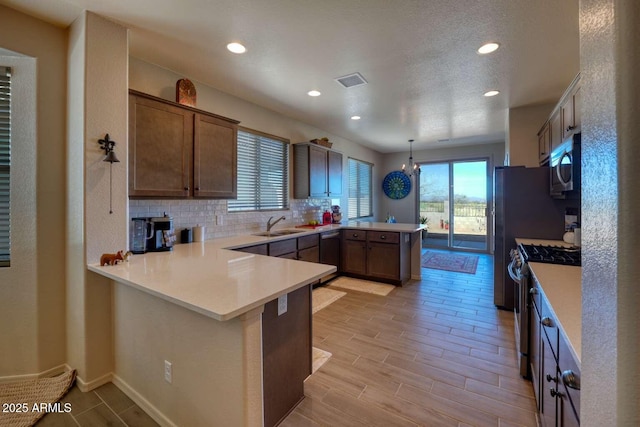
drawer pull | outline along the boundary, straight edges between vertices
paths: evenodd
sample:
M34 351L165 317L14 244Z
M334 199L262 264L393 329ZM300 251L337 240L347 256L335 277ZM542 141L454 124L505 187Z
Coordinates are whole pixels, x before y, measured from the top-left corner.
M358 233L354 233L353 232L352 237L357 238L358 237Z
M380 238L381 240L385 240L386 239L386 235L381 235Z
M575 375L573 371L569 370L565 370L567 371L563 371L562 376L563 383L568 387L576 390L580 390L580 382L579 378Z
M561 398L565 396L564 395L563 393L558 391L553 388L551 388L550 391L550 395L553 397L557 397Z
M553 321L548 317L544 317L541 321L542 325L546 327L553 327Z

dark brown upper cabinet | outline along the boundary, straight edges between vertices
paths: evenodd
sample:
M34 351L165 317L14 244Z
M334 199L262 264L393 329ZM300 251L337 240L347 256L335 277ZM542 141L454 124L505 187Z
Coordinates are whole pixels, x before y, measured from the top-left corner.
M315 144L300 143L294 145L294 198L299 199L314 197L320 198L337 197L342 196L342 154Z
M130 89L129 97L129 196L133 198L235 198L237 194L237 121L151 96Z

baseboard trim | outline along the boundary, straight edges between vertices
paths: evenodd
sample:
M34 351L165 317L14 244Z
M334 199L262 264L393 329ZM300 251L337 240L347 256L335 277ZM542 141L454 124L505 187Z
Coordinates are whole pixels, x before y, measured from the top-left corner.
M115 385L133 401L162 427L178 427L158 409L134 389L130 386L121 378L114 374L113 373L112 380L113 384Z
M73 370L66 364L62 364L39 373L8 376L0 377L0 383L6 383L17 382L55 376L68 371Z
M76 383L78 387L82 392L86 392L91 391L107 383L112 382L113 377L113 373L108 373L94 380L87 382L78 376L76 379Z

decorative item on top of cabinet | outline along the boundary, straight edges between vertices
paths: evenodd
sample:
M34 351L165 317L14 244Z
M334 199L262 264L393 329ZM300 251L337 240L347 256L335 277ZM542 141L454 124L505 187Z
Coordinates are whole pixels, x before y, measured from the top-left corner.
M181 79L176 82L176 102L182 105L190 106L191 107L195 107L197 98L196 89L193 83L188 79Z
M300 199L314 197L326 198L329 197L339 197L342 193L342 154L315 144L303 143L294 144L294 198Z
M237 121L182 105L136 91L129 90L129 197L134 198L235 198L237 181Z

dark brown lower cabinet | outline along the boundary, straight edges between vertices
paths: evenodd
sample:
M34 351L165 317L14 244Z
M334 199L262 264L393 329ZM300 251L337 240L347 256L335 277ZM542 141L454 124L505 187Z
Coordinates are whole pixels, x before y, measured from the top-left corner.
M255 254L262 255L268 255L267 244L259 244L261 245L257 245L245 247L237 249L238 251Z
M264 420L267 427L274 426L281 422L288 414L304 397L304 381L311 373L312 366L311 343L311 286L309 285L287 294L287 311L278 317L278 303L277 299L266 304L262 317Z
M579 368L570 350L566 337L559 329L556 318L551 314L550 306L548 301L541 291L540 285L534 281L531 302L532 306L530 324L530 352L529 357L531 368L534 392L538 405L542 427L579 427L580 400L580 375Z
M344 240L342 247L342 258L343 256L342 269L342 273L350 273L360 275L366 275L367 271L367 250L366 241L354 240Z
M557 372L556 374L557 365L549 343L543 332L541 345L542 375L542 382L540 399L541 409L541 419L543 427L556 427L556 397L551 395L551 389L555 389L557 378Z
M400 245L391 243L369 242L368 245L367 263L368 269L368 275L376 278L394 280L398 280L400 276Z
M366 279L375 280L401 285L410 278L410 244L405 233L372 231L366 231L347 229L342 232L342 273Z

